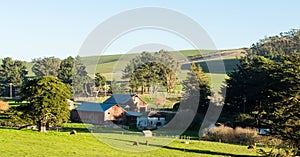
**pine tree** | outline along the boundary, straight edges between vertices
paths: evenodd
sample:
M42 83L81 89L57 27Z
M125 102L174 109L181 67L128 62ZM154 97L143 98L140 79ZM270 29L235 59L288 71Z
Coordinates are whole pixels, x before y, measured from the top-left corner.
M25 107L25 114L29 115L30 119L38 125L41 132L46 132L46 125L54 125L59 126L63 123L68 121L70 112L69 110L67 101L71 96L69 88L57 78L50 76L42 76L44 77L39 77L29 81L26 85L22 90L23 95L21 100L25 100L30 103Z
M69 56L69 57L61 61L60 66L58 70L58 77L62 82L71 86L73 80L72 80L74 72L74 68L75 60L73 57Z
M187 81L186 79L183 83L183 89L184 93L183 98L184 96L185 101L194 102L199 102L198 107L198 112L205 113L209 105L209 96L211 96L211 91L209 82L206 74L204 73L203 72L201 66L199 65L197 66L194 62L192 63L191 64L191 70L188 74Z
M19 89L23 86L27 79L26 76L28 72L27 70L26 63L22 61L15 60L11 60L13 59L8 57L2 60L2 63L0 67L0 94L3 96L8 96L9 90L8 91L10 84L14 87L15 95L19 95L20 94L20 90Z

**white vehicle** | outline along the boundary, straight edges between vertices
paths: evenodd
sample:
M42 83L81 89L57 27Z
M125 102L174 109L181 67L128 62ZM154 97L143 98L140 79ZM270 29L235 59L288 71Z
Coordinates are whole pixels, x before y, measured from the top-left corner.
M166 123L166 121L164 117L138 117L137 120L137 128L141 130L148 129L155 129L163 127Z

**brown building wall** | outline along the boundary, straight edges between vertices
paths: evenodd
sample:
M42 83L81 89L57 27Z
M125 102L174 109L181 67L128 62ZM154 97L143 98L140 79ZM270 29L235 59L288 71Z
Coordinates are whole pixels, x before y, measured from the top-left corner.
M105 111L105 120L104 118L105 122L107 120L113 120L111 121L119 120L123 120L125 116L125 110L124 110L118 106L116 105Z
M100 124L104 122L104 114L103 112L99 112L85 111L77 111L80 121L83 122L87 123Z
M147 110L147 104L140 98L136 96L135 95L132 99L133 102L136 106L136 111L139 112L146 112Z

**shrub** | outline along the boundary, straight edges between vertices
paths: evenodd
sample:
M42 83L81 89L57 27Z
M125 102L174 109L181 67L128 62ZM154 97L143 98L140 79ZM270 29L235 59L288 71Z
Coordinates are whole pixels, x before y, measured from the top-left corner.
M241 144L248 145L253 144L257 141L258 137L258 134L256 130L254 129L248 128L244 128L238 127L234 129L230 127L222 126L218 126L220 127L215 127L210 130L209 135L208 133L205 137L205 139L213 141L221 141L227 143Z
M272 157L290 157L295 156L294 152L290 149L283 149L279 148L277 149L273 148L269 151L266 151L262 149L260 149L256 152L259 154L263 156Z
M282 147L286 146L284 142L282 140L272 136L261 136L258 141L258 144L261 145L268 147Z
M256 123L255 118L249 114L238 114L236 118L235 117L235 122L236 126L240 126L244 127L249 126L254 126Z

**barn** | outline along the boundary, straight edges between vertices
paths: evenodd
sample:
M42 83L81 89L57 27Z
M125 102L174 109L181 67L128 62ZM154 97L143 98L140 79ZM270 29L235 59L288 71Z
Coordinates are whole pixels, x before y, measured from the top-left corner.
M143 113L147 111L147 103L140 98L137 94L114 94L105 101L102 103L109 104L117 104L123 108L127 111L130 111L139 112Z
M106 122L107 121L121 122L126 118L126 114L125 110L121 108L118 104L98 103L85 102L80 105L72 111L71 116L71 120L74 121L87 123L98 124L102 124Z

